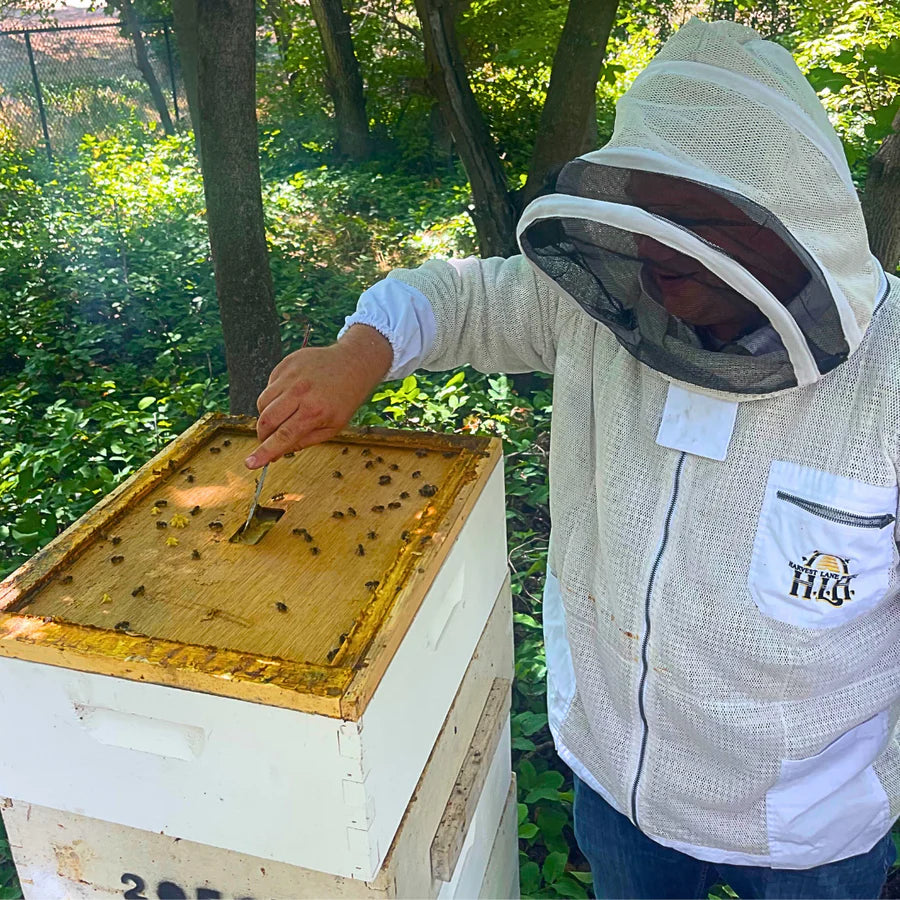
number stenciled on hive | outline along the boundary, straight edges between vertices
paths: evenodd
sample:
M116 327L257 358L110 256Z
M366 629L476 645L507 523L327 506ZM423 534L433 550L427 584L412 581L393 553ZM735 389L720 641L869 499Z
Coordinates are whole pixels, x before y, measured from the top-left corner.
M195 893L191 895L185 889L170 881L160 881L157 885L155 895L156 900L188 900L189 896L192 896L197 900L217 900L226 896L219 891L211 888L199 887L195 888ZM121 882L126 885L131 885L124 893L125 900L154 900L150 896L144 893L147 889L146 881L141 877L132 873L122 873ZM255 900L251 897L240 897L235 900Z

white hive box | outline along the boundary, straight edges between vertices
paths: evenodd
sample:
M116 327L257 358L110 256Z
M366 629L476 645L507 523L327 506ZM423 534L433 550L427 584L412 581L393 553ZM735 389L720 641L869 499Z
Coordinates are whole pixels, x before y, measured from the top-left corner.
M26 900L111 900L128 892L147 900L192 897L276 898L423 898L518 897L518 851L514 778L511 784L508 711L510 680L513 668L511 601L507 582L502 589L380 872L368 883L144 831L15 800L0 801ZM454 801L460 790L478 790L474 803ZM453 868L444 875L433 872L435 860Z
M334 875L372 881L386 856L506 576L505 521L499 442L476 438L369 430L351 432L271 465L262 502L282 516L257 546L229 542L247 512L255 483L241 462L255 443L251 420L213 415L202 420L0 586L0 703L9 740L0 742L0 797Z

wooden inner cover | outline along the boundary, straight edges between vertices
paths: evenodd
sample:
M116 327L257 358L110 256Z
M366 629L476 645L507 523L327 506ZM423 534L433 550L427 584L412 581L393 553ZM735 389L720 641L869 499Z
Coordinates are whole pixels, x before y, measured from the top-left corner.
M184 468L166 477L157 489L135 503L130 512L26 604L28 614L174 640L182 643L230 649L296 661L327 663L383 583L387 584L404 550L432 540L431 530L422 524L423 515L433 506L460 452L386 446L377 440L356 444L328 441L270 465L259 504L286 512L257 545L229 542L247 517L257 478L242 463L257 444L253 436L224 432L202 445Z
M460 527L459 517L474 501L475 482L482 484L499 457L497 443L481 438L420 433L357 430L270 464L260 499L261 506L285 512L256 545L230 542L247 517L259 472L248 472L242 461L257 444L251 421L219 416L203 420L0 586L0 653L44 660L39 645L63 651L46 660L81 668L71 654L104 655L196 670L218 670L217 677L259 679L267 660L307 666L282 671L282 686L299 690L320 684L321 694L341 694L413 575L426 588L447 551L440 544ZM196 652L188 656L183 648L208 649L208 666ZM18 652L10 642L35 646L35 652ZM124 677L146 677L125 666ZM106 643L89 635L110 635Z

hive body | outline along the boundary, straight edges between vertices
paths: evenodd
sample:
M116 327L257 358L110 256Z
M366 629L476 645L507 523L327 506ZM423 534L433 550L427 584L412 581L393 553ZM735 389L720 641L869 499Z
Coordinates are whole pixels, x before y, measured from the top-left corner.
M503 587L506 572L502 469L497 445L480 438L356 430L271 465L261 503L281 514L258 544L234 543L254 490L254 477L241 463L255 442L250 423L225 416L202 420L0 587L0 704L20 739L0 746L0 796L6 796L11 834L26 832L15 812L73 817L56 823L71 830L118 826L328 876L374 883L421 777ZM508 737L499 740L489 814L492 844L509 786Z

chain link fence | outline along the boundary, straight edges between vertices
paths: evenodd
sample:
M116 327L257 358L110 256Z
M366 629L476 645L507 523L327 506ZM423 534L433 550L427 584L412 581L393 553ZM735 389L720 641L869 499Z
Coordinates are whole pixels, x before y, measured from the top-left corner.
M147 76L141 71L133 39L118 21L46 28L0 30L0 132L7 131L20 146L44 148L49 156L74 151L85 134L103 136L130 117L160 123L161 111L153 98ZM167 21L142 23L141 27L147 58L160 90L158 97L164 104L173 123L186 118L187 108L177 63L174 36Z

